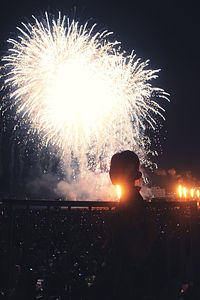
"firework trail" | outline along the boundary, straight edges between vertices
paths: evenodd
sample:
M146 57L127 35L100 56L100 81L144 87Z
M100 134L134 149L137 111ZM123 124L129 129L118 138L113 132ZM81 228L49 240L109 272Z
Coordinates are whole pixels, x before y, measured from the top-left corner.
M101 32L95 32L95 24L90 29L87 23L82 25L59 15L57 19L49 18L47 14L41 22L33 16L33 24L22 24L22 28L18 28L20 33L17 39L9 39L10 48L7 55L2 58L4 71L4 86L9 92L9 105L14 106L21 121L30 124L32 132L36 132L42 139L44 144L56 145L66 160L71 164L72 158L76 158L83 170L91 169L95 171L102 170L114 152L125 149L132 149L137 152L144 165L150 164L147 158L147 154L150 150L150 140L145 133L146 127L154 129L157 123L157 116L164 118L162 114L163 110L157 100L168 96L162 89L153 87L150 82L158 76L158 70L148 69L148 61L142 62L136 58L134 53L128 54L121 50L120 43L112 40L112 33L107 31Z

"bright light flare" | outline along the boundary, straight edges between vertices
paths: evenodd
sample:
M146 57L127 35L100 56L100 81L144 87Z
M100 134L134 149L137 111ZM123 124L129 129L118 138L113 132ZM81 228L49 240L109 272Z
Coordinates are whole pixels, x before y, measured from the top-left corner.
M183 195L186 200L187 197L187 191L186 187L183 187Z
M198 199L200 198L200 191L199 189L194 187L189 189L187 187L180 185L178 187L178 194L179 198L184 198L189 200L193 200Z
M145 129L150 128L155 129L157 124L157 115L164 119L162 113L164 109L154 99L163 98L168 99L168 94L161 89L152 86L150 82L158 76L158 70L148 69L148 61L142 62L136 58L134 53L128 54L120 48L119 41L109 41L111 33L107 31L95 33L95 24L90 29L87 24L81 25L76 21L71 22L60 14L57 20L50 19L46 12L45 18L41 22L33 16L33 24L22 24L24 28L17 28L21 32L17 40L9 39L8 41L11 46L7 55L3 57L5 76L5 87L9 90L10 106L15 107L17 115L21 118L22 123L28 123L31 127L31 131L39 134L45 145L51 144L58 146L66 161L71 164L72 157L77 159L81 170L91 168L90 157L93 163L92 167L94 171L101 169L102 161L108 162L112 154L118 151L126 149L133 149L139 156L142 162L147 166L152 163L146 158L150 151L151 140L146 134Z
M182 198L182 186L180 184L178 187L178 193L180 198Z
M116 185L117 196L120 201L121 195L121 189L120 185Z

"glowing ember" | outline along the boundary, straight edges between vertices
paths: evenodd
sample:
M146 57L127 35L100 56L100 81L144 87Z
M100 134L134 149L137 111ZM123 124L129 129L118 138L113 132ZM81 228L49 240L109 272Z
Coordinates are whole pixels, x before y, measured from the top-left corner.
M17 115L21 118L21 122L30 124L32 131L38 133L46 145L51 144L58 146L69 166L75 158L78 162L80 172L89 169L97 171L107 164L112 154L122 149L134 149L143 163L150 166L151 162L147 160L147 156L150 152L150 139L146 135L145 130L150 127L155 129L157 123L155 117L159 116L163 118L161 106L155 101L155 97L161 97L167 99L168 95L161 89L153 87L150 82L157 77L158 70L147 69L148 61L142 62L135 58L135 54L122 51L117 41L109 41L110 32L95 32L95 24L89 29L87 24L81 25L76 21L71 22L60 14L57 20L50 19L46 13L45 19L40 22L34 17L34 24L22 24L24 29L18 28L20 34L17 40L9 39L8 41L11 45L8 55L3 57L5 76L5 87L9 90L10 106L15 107Z

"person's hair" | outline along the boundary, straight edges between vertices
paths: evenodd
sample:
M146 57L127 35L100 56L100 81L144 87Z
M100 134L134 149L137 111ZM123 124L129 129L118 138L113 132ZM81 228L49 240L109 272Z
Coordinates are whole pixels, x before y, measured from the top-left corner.
M130 180L134 181L140 178L141 178L142 174L139 170L140 166L140 164L138 156L132 151L127 150L115 154L112 156L109 174L113 185L117 185L124 181Z

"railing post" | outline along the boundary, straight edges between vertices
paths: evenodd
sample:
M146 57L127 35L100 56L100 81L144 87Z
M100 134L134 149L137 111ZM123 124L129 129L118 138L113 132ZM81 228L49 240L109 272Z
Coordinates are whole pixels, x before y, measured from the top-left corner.
M14 209L11 203L9 203L8 208L8 225L9 223L8 232L8 283L7 288L8 286L8 292L11 287L12 279L12 268L13 250L13 242L14 218Z
M191 228L191 254L192 262L193 274L193 278L194 284L196 287L197 289L199 282L199 278L200 272L199 270L200 266L200 262L199 257L200 259L199 252L200 249L199 244L199 234L198 229L199 225L198 223L198 219L197 202L196 201L190 203L190 210Z

